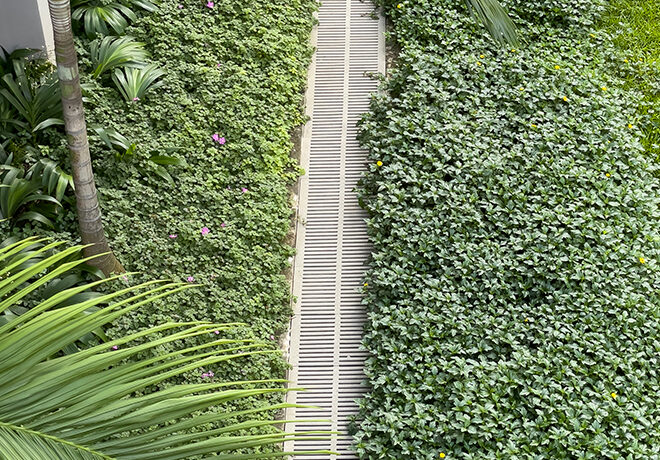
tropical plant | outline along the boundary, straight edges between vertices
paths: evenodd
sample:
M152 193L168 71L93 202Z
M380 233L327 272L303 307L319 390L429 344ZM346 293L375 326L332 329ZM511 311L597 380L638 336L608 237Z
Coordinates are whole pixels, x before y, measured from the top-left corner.
M21 49L17 49L9 53L4 47L0 46L0 77L10 73L14 74L14 61L19 60L21 61L36 54L40 52L40 50L27 48Z
M39 299L50 298L56 294L72 287L81 285L104 277L102 272L89 264L83 263L52 279L47 283L7 309L0 313L0 326L6 324L38 304ZM35 239L31 245L24 247L12 256L0 261L0 269L5 268L20 260L20 264L14 267L15 271L31 267L47 258L60 252L61 242L49 243L44 239ZM89 334L86 334L79 339L78 344L70 344L62 350L66 353L76 352L80 346L90 346L98 344L99 340L109 340L101 327ZM62 265L72 261L82 259L81 251L69 251L55 261L45 270L35 276L38 277ZM92 291L83 291L53 306L56 308L82 302L101 295L100 293ZM0 249L21 241L16 235L6 239L0 243ZM20 285L19 289L27 288L34 278L27 280ZM99 307L92 307L84 313L88 314L97 311Z
M281 353L249 340L222 338L238 325L201 322L167 323L69 354L61 352L79 338L146 304L192 287L192 285L162 281L147 282L57 309L52 307L89 288L116 280L116 277L65 290L45 299L33 308L0 327L0 457L29 460L66 459L109 459L172 460L212 454L225 459L254 459L288 455L268 453L232 454L238 449L256 448L306 436L326 439L331 433L315 431L289 434L274 427L280 420L249 419L254 416L293 406L283 403L266 405L242 412L221 410L193 416L194 412L242 399L259 397L288 390L268 386L281 380L190 383L157 387L169 379L253 355ZM19 269L25 256L0 269L0 312L10 308L31 292L87 260L83 259L63 264L43 275L39 275L68 254L82 248L73 247L52 255L27 268ZM16 256L37 240L28 238L0 249L0 263ZM194 338L207 337L204 343L157 356L158 348ZM39 277L21 290L22 283L35 276ZM84 314L91 307L98 307L96 312ZM315 452L328 455L332 452Z
M498 0L464 0L467 6L472 15L482 23L486 28L495 41L501 44L507 44L515 46L519 43L515 26L505 10Z
M105 72L118 66L137 67L143 66L147 57L147 53L142 43L136 42L134 37L105 37L101 39L93 41L90 46L90 52L94 69L92 73L93 78L97 78Z
M105 235L90 156L78 68L77 58L73 36L69 0L49 0L48 4L53 28L58 72L60 76L59 81L61 89L68 146L70 151L71 165L75 186L77 215L82 242L85 246L85 256L100 255L89 262L98 267L106 274L125 271L110 249ZM98 59L102 58L99 50Z
M54 161L46 159L41 159L30 168L26 174L26 178L41 184L44 193L51 195L61 203L68 188L75 189L73 178L70 174L65 173Z
M14 222L19 222L25 220L29 220L39 222L49 227L53 227L52 217L55 213L55 208L62 205L53 197L40 193L40 184L24 179L20 168L11 168L2 175L2 184L0 184L0 219L13 219Z
M187 162L182 158L169 155L154 154L149 157L149 161L155 165L154 171L158 176L167 181L170 185L174 185L174 180L169 172L167 171L166 166L176 166L183 167L187 166ZM178 150L178 148L167 148L165 153L172 153Z
M22 128L26 128L25 123L20 121L15 109L5 98L1 93L0 95L0 139L7 139L16 137L16 132ZM15 71L16 65L15 61L20 61L19 65L24 64L27 58L39 52L39 50L33 49L18 49L9 53L4 47L0 47L0 79L6 75L12 75L15 80L16 76ZM0 89L4 86L0 82Z
M115 157L122 162L132 158L137 150L137 145L115 130L111 128L106 128L96 125L90 125L90 128L104 144L115 151ZM166 166L187 166L187 162L182 158L169 155L164 155L155 150L150 152L149 161L155 166L154 173L172 185L174 181L170 173L167 171ZM174 147L164 148L165 153L170 154L179 151L181 148Z
M8 139L14 136L14 127L20 126L20 122L16 118L15 112L13 108L4 98L0 93L0 141L4 139Z
M21 167L12 166L13 154L7 155L3 149L0 153L0 199L0 219L12 219L15 223L27 220L38 222L52 228L53 224L51 219L56 215L68 186L73 184L72 177L61 170L53 161L42 159L30 168L26 174Z
M11 107L21 119L13 124L29 129L34 132L50 126L63 124L62 115L61 96L57 76L54 72L47 76L41 81L34 83L29 80L25 72L25 61L18 59L12 60L14 72L5 74L2 78L5 87L0 90L0 97L6 101L8 107ZM1 111L7 116L7 107Z
M130 21L134 21L138 18L131 8L131 6L135 6L151 12L156 11L156 5L146 0L130 0L123 2L113 2L109 3L98 0L71 0L71 8L73 9L72 18L78 21L82 20L86 34L91 37L97 34L108 35L109 31L108 26L118 35L123 34Z
M166 73L155 64L151 64L143 67L137 68L126 67L122 69L116 69L113 74L112 78L123 97L128 101L136 101L144 97L145 93L150 90L163 85L163 81L156 81Z
M94 132L103 143L115 152L117 159L124 160L133 156L137 148L136 144L131 142L124 136L122 134L111 128L107 128L97 125L89 125L90 130Z

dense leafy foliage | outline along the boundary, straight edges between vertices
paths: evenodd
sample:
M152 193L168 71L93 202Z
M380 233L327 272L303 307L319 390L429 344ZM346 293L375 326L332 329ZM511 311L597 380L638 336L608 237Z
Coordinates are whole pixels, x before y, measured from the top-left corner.
M627 59L638 62L635 71L626 76L626 84L630 87L639 90L642 96L638 109L640 126L643 136L642 141L647 152L655 157L656 161L660 161L660 93L660 0L633 1L627 0L615 0L610 3L604 18L603 25L613 37L615 43L625 54Z
M110 33L110 29L117 34L123 34L130 21L137 21L137 14L131 9L137 7L153 12L157 8L155 4L147 0L125 0L122 2L106 2L102 0L71 0L72 14L73 19L81 22L87 35L92 38L96 33L106 35Z
M371 354L366 370L372 390L361 402L362 421L356 433L358 451L363 458L380 459L480 459L644 459L660 457L660 377L657 372L660 320L658 261L660 254L658 164L642 147L638 125L638 92L625 81L645 63L622 56L596 24L606 5L598 0L511 1L506 5L525 45L518 49L499 49L464 17L460 2L423 1L382 3L394 23L391 38L400 50L396 66L362 123L361 140L370 151L372 165L362 184L362 201L370 216L368 223L374 252L365 290L369 319L364 344Z
M173 321L243 322L247 324L229 332L237 336L267 340L276 349L278 335L286 329L291 312L289 287L284 273L294 250L286 242L292 210L288 188L300 174L292 157L292 131L303 123L302 98L312 49L309 42L316 2L312 0L261 2L216 1L210 9L203 0L166 0L152 13L140 12L124 32L142 44L152 62L165 72L162 85L136 100L125 101L111 80L113 69L98 73L98 79L91 75L104 60L101 56L102 38L77 38L87 120L90 126L92 156L105 224L111 246L126 270L140 272L130 283L161 277L200 284L200 296L176 294L167 302L155 301L118 319L107 335L118 338L152 325ZM217 379L254 380L282 377L287 363L277 354L262 354L230 362L214 370ZM53 133L38 150L61 165L69 164L64 136ZM56 237L77 241L76 217L70 213L54 220ZM250 398L229 403L235 410L250 410L264 402ZM0 224L0 231L11 234L34 234L31 227L13 228L6 222ZM267 398L274 404L281 400L281 393L274 392ZM90 51L93 40L100 45L93 60ZM185 377L203 382L198 372ZM162 344L158 351L168 350L172 345Z
M39 131L50 126L63 124L62 115L61 96L56 75L53 71L37 81L30 80L26 73L25 62L22 58L12 59L13 71L8 72L1 76L0 103L7 107L8 111L3 117L3 121L31 132ZM0 133L0 140L8 136L3 129Z
M9 219L15 222L26 221L26 220L38 222L52 228L53 226L52 218L56 217L60 209L67 190L73 187L73 178L64 172L52 161L43 159L32 166L26 173L22 167L12 166L13 154L8 154L0 147L0 219Z
M91 42L90 51L93 68L92 77L98 77L104 73L114 68L122 66L137 67L143 66L148 54L144 49L144 44L137 42L131 37L126 36L118 38L114 37L107 37Z
M163 84L163 81L156 81L164 75L164 71L158 68L154 63L143 67L137 68L126 67L122 69L116 69L112 78L123 97L128 101L136 101L143 98L147 91L155 89Z
M74 246L53 252L60 243L43 244L43 240L32 238L10 243L0 249L0 313L13 310L31 294L40 290L43 296L34 307L0 325L0 454L4 458L33 460L56 459L140 459L175 460L213 454L228 460L270 458L270 453L235 454L238 449L266 446L297 438L297 433L287 434L273 427L280 420L256 420L253 416L294 406L286 404L264 405L251 411L236 413L226 406L233 401L287 391L281 388L270 388L263 385L282 382L269 380L213 381L214 373L205 369L247 356L279 353L251 340L225 338L236 325L203 321L166 323L109 342L64 354L64 350L113 320L152 301L193 287L185 283L151 281L130 287L121 287L103 296L80 298L88 289L113 280L109 279L61 290L48 289L54 281L69 275L89 259L69 260L83 248ZM196 371L202 373L205 383L187 382L154 392L153 387L177 376ZM163 344L176 344L177 350L171 354L158 351ZM203 339L199 346L180 346L192 337ZM193 413L211 407L217 410L200 416ZM302 432L309 434L325 439L328 433ZM214 431L207 428L212 422L220 425ZM154 359L144 352L157 350Z
M212 9L199 2L163 2L155 13L142 16L127 32L144 44L154 62L164 71L163 86L148 93L144 99L126 102L111 86L89 79L87 117L90 123L113 129L138 146L130 161L118 161L115 156L93 144L97 179L111 244L127 269L185 280L191 277L206 288L207 298L178 308L177 303L138 312L137 324L175 317L223 320L244 320L254 325L260 336L267 339L285 329L290 312L288 287L283 272L293 251L284 241L290 226L291 209L288 188L299 173L291 157L291 131L304 121L301 104L311 50L308 40L313 21L314 2L242 3L216 2ZM188 167L176 169L176 188L147 172L158 155L184 158ZM80 41L83 73L92 69L86 58L87 42ZM207 227L210 233L202 235L201 228Z

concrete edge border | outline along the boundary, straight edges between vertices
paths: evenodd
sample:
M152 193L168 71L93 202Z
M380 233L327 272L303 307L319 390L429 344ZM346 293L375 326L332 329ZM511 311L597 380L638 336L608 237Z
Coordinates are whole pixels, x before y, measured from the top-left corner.
M298 182L298 192L295 222L295 247L296 253L293 261L291 285L292 303L293 314L284 345L287 362L292 366L287 372L286 377L288 381L286 387L290 388L291 384L297 381L297 368L292 364L298 362L298 356L300 333L300 315L305 236L309 180L310 153L314 103L315 75L316 69L318 29L318 12L314 12L314 17L317 22L312 31L310 41L314 51L308 71L307 85L304 99L305 111L308 120L303 127L301 138L300 158L299 162L304 171ZM287 392L285 402L292 404L296 404L296 392ZM291 420L295 412L294 408L289 408L284 410L284 420ZM295 432L295 425L290 423L285 425L285 433ZM284 442L284 450L290 452L293 448L293 441Z

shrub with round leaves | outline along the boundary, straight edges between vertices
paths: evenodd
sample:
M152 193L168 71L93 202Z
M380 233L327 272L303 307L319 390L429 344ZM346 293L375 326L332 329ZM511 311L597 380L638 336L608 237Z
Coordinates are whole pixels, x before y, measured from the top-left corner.
M361 124L361 143L370 150L371 167L361 186L361 201L369 213L369 230L374 249L364 297L370 314L364 343L371 355L365 368L372 391L361 401L362 420L355 436L362 459L437 459L517 459L660 458L660 378L658 367L660 316L658 261L660 255L658 166L641 148L636 117L636 93L621 83L636 64L627 62L595 26L604 5L599 0L511 2L508 7L525 45L519 49L499 49L464 17L461 2L383 2L394 23L391 37L401 49L396 68Z

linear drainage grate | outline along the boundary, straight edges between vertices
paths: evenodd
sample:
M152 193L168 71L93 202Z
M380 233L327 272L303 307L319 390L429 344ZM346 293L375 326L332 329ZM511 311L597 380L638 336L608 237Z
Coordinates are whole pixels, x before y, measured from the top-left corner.
M302 420L294 428L299 431L330 430L346 433L350 417L358 411L355 401L366 389L363 384L363 364L367 354L359 349L363 326L366 316L361 301L360 291L366 261L370 253L364 220L365 216L353 191L366 164L367 153L358 146L356 124L363 113L369 110L370 93L377 91L377 82L365 73L384 73L384 19L373 19L374 4L357 0L324 0L318 13L319 25L315 31L316 53L310 72L310 82L307 94L307 111L312 120L305 128L302 145L302 165L308 173L300 182L299 213L297 229L298 254L295 261L294 294L298 299L291 328L290 361L293 367L289 375L293 387L304 387L308 391L289 394L289 402L315 406L319 408L289 410L285 418ZM351 439L345 436L332 441L304 440L287 443L285 450L300 451L324 449L341 453L341 459L356 459L350 449ZM312 419L330 419L333 423L314 423ZM296 456L300 460L324 458L317 456Z

